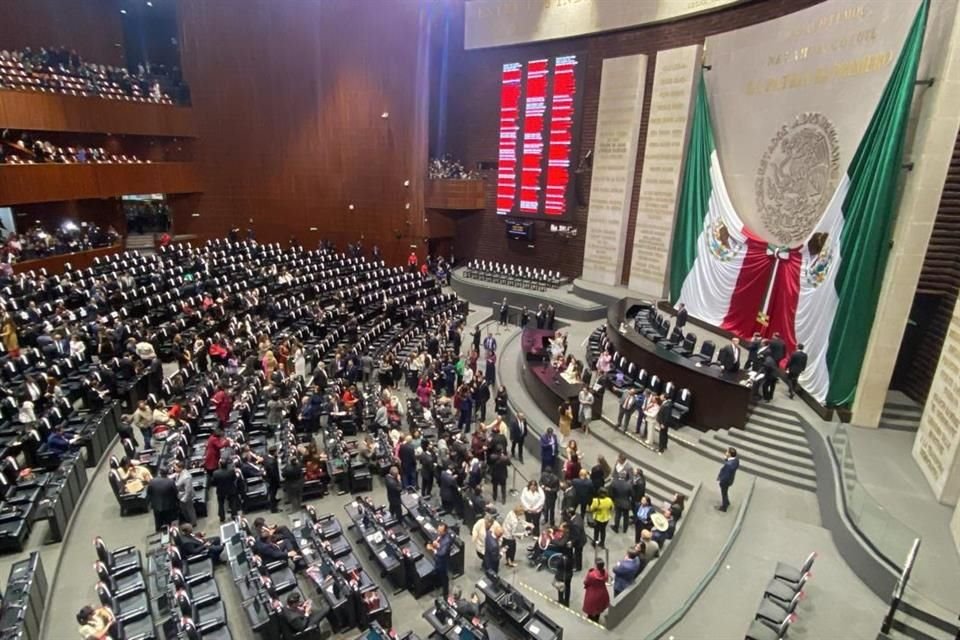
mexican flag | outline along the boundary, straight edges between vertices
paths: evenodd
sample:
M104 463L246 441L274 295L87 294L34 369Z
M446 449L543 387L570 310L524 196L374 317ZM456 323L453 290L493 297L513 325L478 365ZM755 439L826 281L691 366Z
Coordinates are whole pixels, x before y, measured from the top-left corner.
M691 315L745 337L757 330L768 336L779 331L790 347L803 342L808 354L808 365L800 384L821 403L832 406L847 405L853 401L874 317L888 257L905 136L928 12L928 0L922 1L895 66L852 161L809 240L794 248L772 247L745 228L728 197L716 152L704 77L700 79L692 122L671 253L670 302L684 302Z
M670 298L673 303L684 302L690 314L715 326L723 326L743 263L746 236L743 224L734 209L727 192L716 150L704 78L701 74L694 108L679 201L676 227L674 232L670 270Z
M928 13L928 1L924 0L917 11L907 38L875 111L846 173L812 236L821 248L816 254L804 250L799 299L795 321L796 338L806 346L809 367L799 380L805 389L821 403L832 406L849 405L854 399L886 268L897 203L897 182L901 171L903 148Z

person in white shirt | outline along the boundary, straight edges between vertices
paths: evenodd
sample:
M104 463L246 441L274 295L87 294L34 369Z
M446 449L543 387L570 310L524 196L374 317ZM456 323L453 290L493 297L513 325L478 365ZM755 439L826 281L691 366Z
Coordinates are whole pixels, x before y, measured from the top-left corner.
M20 404L18 415L18 419L21 424L29 426L33 426L36 422L36 418L34 404L30 399L24 398Z
M69 347L70 345L70 355L83 357L85 353L86 347L84 342L80 338L76 333L70 337Z
M539 535L539 527L540 519L545 502L545 494L536 480L531 480L521 493L521 504L524 510L527 522L531 524L534 535Z
M506 552L506 563L508 567L516 567L515 557L517 546L517 540L527 535L528 530L532 528L531 524L523 519L525 512L523 505L517 505L510 511L506 515L503 522L503 541Z
M483 564L487 529L494 524L495 520L493 516L488 515L477 520L474 525L471 532L471 538L473 542L476 554L481 563Z

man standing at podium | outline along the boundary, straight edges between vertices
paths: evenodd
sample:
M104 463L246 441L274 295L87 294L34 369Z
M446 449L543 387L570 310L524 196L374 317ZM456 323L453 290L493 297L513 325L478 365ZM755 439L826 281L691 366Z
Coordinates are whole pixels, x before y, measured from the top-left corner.
M738 337L733 337L730 344L723 347L718 354L718 360L724 372L731 373L736 373L740 368L740 342Z

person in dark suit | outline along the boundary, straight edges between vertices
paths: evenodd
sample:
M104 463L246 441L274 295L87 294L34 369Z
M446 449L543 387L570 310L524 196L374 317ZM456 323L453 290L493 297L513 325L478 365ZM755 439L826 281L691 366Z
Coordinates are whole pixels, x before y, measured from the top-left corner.
M735 448L729 447L726 452L726 458L719 472L717 480L720 487L721 499L721 504L716 507L719 511L727 511L730 503L728 493L729 487L733 485L737 471L739 467L739 459Z
M778 367L786 356L786 345L779 333L775 332L770 340L770 354L774 359Z
M644 566L634 549L629 549L625 558L616 564L612 571L614 575L614 586L613 593L615 597L632 584Z
M718 355L718 360L723 370L728 373L736 373L740 368L740 343L739 338L733 337L730 343L722 348Z
M803 344L798 344L796 350L791 355L786 366L788 390L789 398L793 398L797 389L799 376L805 371L808 359Z
M402 520L402 503L401 498L403 487L399 471L396 466L392 466L385 478L385 482L387 494L387 499L390 513L398 520Z
M616 427L619 430L625 419L625 424L629 425L633 413L637 407L637 399L636 390L631 387L624 395L622 399L619 403L619 409Z
M496 502L498 491L501 499L501 503L506 503L506 486L510 464L510 458L503 450L496 448L492 452L489 458L488 463L490 470L493 494L492 501Z
M441 471L439 479L439 488L442 508L449 513L455 513L459 511L460 494L459 487L456 477L448 467Z
M493 526L488 528L486 534L484 546L483 569L487 574L497 575L499 571L501 552L500 540L502 536L502 529L498 523Z
M267 486L270 511L274 513L278 512L278 499L277 495L281 484L279 465L276 455L277 450L275 444L269 448L268 453L263 462L264 470L264 475Z
M755 370L758 366L758 353L762 347L763 340L759 332L755 332L747 346L748 356L745 368L749 370Z
M300 459L296 456L292 456L282 470L282 484L285 495L291 506L293 512L299 511L302 505L302 499L305 480L304 469Z
M425 444L422 452L419 457L421 485L421 495L426 498L431 497L433 487L436 474L436 457L432 445Z
M688 320L688 313L685 304L681 303L678 305L675 322L675 328L680 331L686 324Z
M231 517L235 518L239 510L239 490L235 473L232 467L227 459L221 459L217 470L211 475L211 483L216 491L218 506L218 514L221 524L226 521L226 512L229 508Z
M587 537L583 517L577 513L575 509L571 509L566 512L565 519L567 523L570 536L569 539L572 545L573 567L573 571L581 571L582 567L583 549L587 542Z
M763 379L761 387L762 397L768 402L772 400L777 382L780 372L778 362L772 354L767 355L764 359L762 367Z
M155 523L155 531L159 532L164 527L177 520L179 513L179 501L176 483L169 477L169 473L166 467L161 467L159 474L148 483L147 490L147 498L153 511Z
M520 463L523 464L523 457L524 445L528 432L528 426L523 412L518 412L510 424L510 439L511 445L510 450L511 456L517 457Z
M557 499L560 486L560 480L556 473L551 469L545 469L541 475L540 484L545 496L543 512L543 520L546 525L550 527L554 527Z
M412 436L408 435L398 449L398 456L402 473L403 488L416 487L417 468L416 449L414 445Z
M581 517L583 517L589 504L593 497L594 491L594 484L590 479L588 471L584 469L580 471L579 477L571 481L576 499L576 503L579 507Z
M182 555L186 558L198 555L206 555L215 562L220 562L222 553L224 548L219 537L213 537L207 538L201 534L194 533L193 527L189 523L185 523L180 526L180 531L178 547Z
M437 536L435 540L427 544L427 548L433 551L435 555L435 573L437 574L443 598L449 597L449 557L452 550L453 538L449 531L446 522L440 522L437 526Z
M626 532L632 519L633 488L631 483L624 472L616 475L611 482L609 489L610 497L614 500L615 517L613 527L613 532Z
M673 425L673 401L662 396L662 402L657 415L657 421L660 426L658 445L658 453L662 454L667 448L669 440L669 430Z
M293 592L287 597L286 605L282 610L282 619L284 624L294 633L300 633L312 627L317 627L326 615L320 611L313 611L311 601L303 602L299 592Z
M556 310L553 305L548 305L546 311L546 328L550 330L554 330Z

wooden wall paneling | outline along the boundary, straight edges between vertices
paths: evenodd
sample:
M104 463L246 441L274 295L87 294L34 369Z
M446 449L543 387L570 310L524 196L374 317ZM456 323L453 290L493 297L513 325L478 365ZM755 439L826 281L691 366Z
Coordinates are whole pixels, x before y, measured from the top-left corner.
M187 137L195 137L196 131L191 108L187 107L110 100L94 97L67 96L45 93L0 90L0 128L47 131L58 131Z
M452 5L459 15L451 34L452 39L447 106L447 147L436 151L450 153L470 168L479 161L496 162L498 146L499 92L500 72L503 64L576 53L580 54L582 95L579 158L573 158L573 169L594 144L599 92L599 82L603 59L640 53L650 56L629 221L625 238L626 248L623 281L627 278L631 256L646 130L657 51L702 42L708 36L772 19L817 4L823 0L768 0L746 3L712 13L675 22L564 40L467 51L463 49L462 2ZM577 276L581 273L587 213L587 207L576 207L566 223L576 225L580 234L571 240L548 233L550 221L536 220L536 244L531 250L526 243L508 242L504 230L504 220L495 213L495 170L486 172L486 207L483 213L464 217L458 221L455 250L458 260L479 257L559 270L566 275ZM589 194L590 184L586 178L583 192Z
M66 164L8 165L0 167L0 205L91 198L104 198L130 194L195 192L200 190L200 181L196 166L192 163L153 163L149 164Z
M120 11L120 0L0 0L0 49L63 47L76 50L84 59L98 64L111 65L124 65L123 30Z
M97 257L104 257L122 252L124 247L120 244L109 247L105 247L77 253L59 255L13 264L13 273L21 273L46 268L50 275L63 273L65 264L69 263L74 270L81 270L90 267Z
M366 248L378 243L387 257L398 261L407 255L409 245L423 240L422 187L426 164L426 105L418 108L418 47L423 26L420 15L430 3L383 0L377 2L290 0L280 3L269 0L245 0L241 11L234 0L179 3L183 65L199 133L195 156L201 169L204 188L199 217L177 218L177 233L196 233L207 237L225 234L233 225L245 230L251 218L259 240L286 242L293 234L309 245L324 237L343 245L363 237ZM423 120L422 151L417 117Z

